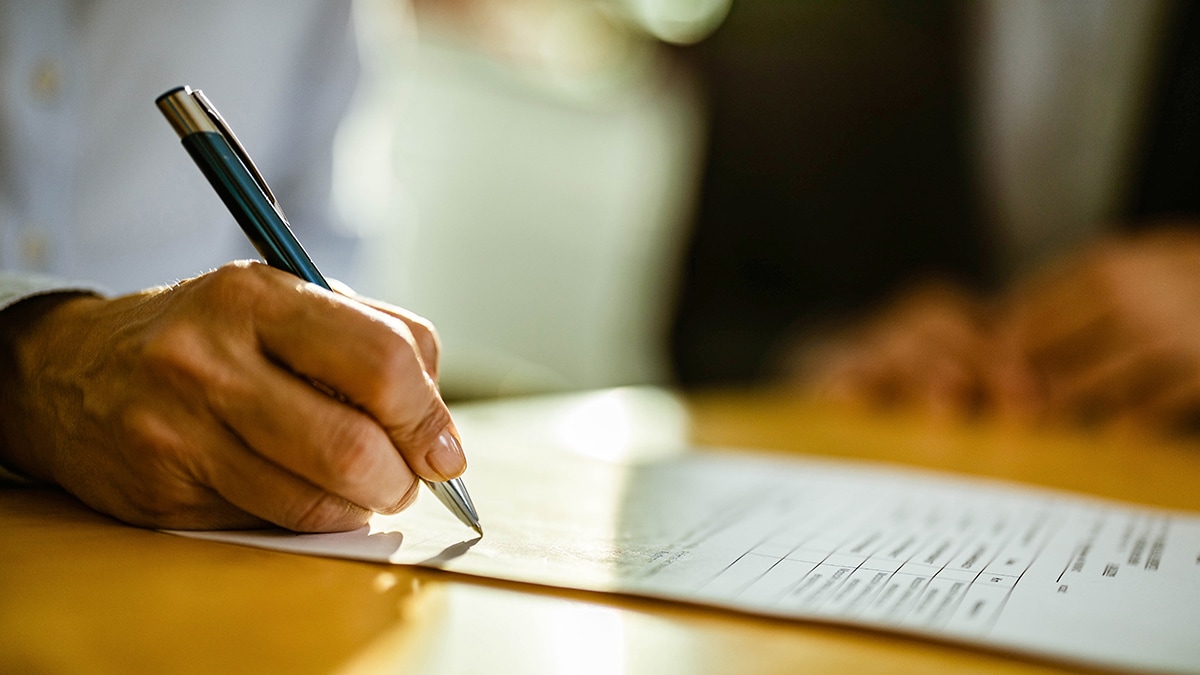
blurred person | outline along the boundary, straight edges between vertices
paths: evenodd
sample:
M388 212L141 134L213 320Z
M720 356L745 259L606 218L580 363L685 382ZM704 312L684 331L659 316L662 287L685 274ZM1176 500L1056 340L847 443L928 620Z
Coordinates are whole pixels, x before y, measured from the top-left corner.
M394 513L415 499L419 476L439 481L461 474L466 466L460 440L436 385L439 343L430 323L403 310L345 292L331 293L259 263L225 261L254 254L153 103L158 94L181 84L205 87L239 131L319 265L340 276L352 270L353 240L334 225L329 199L331 139L355 82L357 61L345 2L3 2L0 6L0 353L0 465L13 477L57 484L98 510L135 525L177 528L234 528L274 524L302 531L346 530L362 526L372 512Z
M734 275L760 280L755 298L786 297L766 310L770 323L746 328L735 314L720 317L702 300L684 298L685 322L706 315L728 324L692 339L709 347L757 327L756 361L724 379L761 377L781 366L806 386L828 396L866 406L910 406L944 417L984 412L1086 423L1127 423L1176 429L1194 424L1200 409L1200 325L1191 318L1200 308L1200 297L1190 288L1200 276L1197 263L1200 165L1194 125L1200 42L1191 4L1114 2L910 3L901 8L868 1L843 10L806 8L792 19L832 38L781 52L811 51L807 67L775 60L778 70L798 75L785 91L807 91L812 97L770 113L785 129L775 142L792 162L820 163L831 178L786 171L788 198L820 205L768 213L768 219L801 213L810 248L781 263L783 244L722 263L736 271L706 282L754 289ZM803 123L788 131L782 116L801 108L817 109L818 158L789 153L788 140L807 137ZM723 217L735 222L768 209L747 189L727 200ZM812 259L817 264L794 274L789 266ZM702 371L693 367L693 382L716 381ZM852 74L870 80L858 89L847 83ZM788 306L803 292L817 299ZM762 167L748 179L761 188ZM767 14L782 6L766 2ZM727 170L747 173L745 164Z

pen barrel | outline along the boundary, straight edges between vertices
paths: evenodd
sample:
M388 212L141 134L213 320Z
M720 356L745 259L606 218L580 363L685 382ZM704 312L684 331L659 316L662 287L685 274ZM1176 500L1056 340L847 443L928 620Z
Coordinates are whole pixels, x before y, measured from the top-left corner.
M268 199L227 141L216 132L198 132L183 136L181 142L267 264L329 289L329 285L291 231L285 219Z

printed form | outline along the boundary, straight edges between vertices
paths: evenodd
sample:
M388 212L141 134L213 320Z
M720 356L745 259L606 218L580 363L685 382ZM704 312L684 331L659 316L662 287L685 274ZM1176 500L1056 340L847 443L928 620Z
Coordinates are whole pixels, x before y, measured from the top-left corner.
M598 591L631 593L773 616L862 626L1039 655L1056 660L1123 669L1200 672L1200 514L1161 510L1006 483L877 465L774 457L698 449L641 465L624 465L562 454L533 461L501 452L474 454L469 483L484 521L485 536L478 540L427 494L405 514L374 517L369 529L334 535L297 535L276 531L187 534L296 552L434 567L472 575Z

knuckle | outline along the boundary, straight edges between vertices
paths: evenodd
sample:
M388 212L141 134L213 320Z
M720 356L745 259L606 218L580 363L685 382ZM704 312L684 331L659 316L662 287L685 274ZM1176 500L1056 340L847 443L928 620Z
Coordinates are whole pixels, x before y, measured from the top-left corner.
M398 391L407 390L402 384L412 381L415 373L424 373L420 366L420 360L413 344L398 333L389 332L364 345L363 356L375 375L368 386L368 392L373 400L382 400Z
M236 287L246 286L251 287L261 284L265 284L271 276L270 267L259 262L248 260L237 260L225 264L215 269L209 276Z
M161 326L146 337L141 350L141 366L150 381L159 383L178 394L203 400L216 409L226 409L230 403L245 399L247 393L239 382L242 378L238 369L229 367L229 357L226 346L215 344L200 325L190 320L177 320Z
M183 442L179 432L152 410L142 407L133 407L123 414L120 423L120 432L137 451L142 459L155 463L171 459L178 455Z
M452 422L449 411L439 398L433 398L425 409L425 413L415 425L407 429L394 429L392 435L397 438L404 444L426 445L433 442Z
M270 293L270 289L277 285L276 271L263 264L251 261L236 261L226 264L200 277L197 288L204 304L209 307L226 308L251 307L258 311L270 310L271 304L263 301Z
M253 289L264 283L262 266L248 261L234 261L223 265L202 276L205 288L218 292L236 292L243 289Z
M427 366L436 369L441 354L441 342L439 334L433 324L426 320L422 319L409 324L410 331L414 341Z
M189 372L197 361L196 357L204 351L200 331L192 322L185 320L175 320L166 322L148 334L143 344L142 354L147 367L154 372Z

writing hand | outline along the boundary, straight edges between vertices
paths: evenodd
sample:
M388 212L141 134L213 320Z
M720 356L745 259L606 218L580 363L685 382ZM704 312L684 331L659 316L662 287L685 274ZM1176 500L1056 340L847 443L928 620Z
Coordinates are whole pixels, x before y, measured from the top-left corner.
M8 464L37 478L57 483L97 509L139 526L179 528L237 528L273 523L298 531L343 531L361 526L372 512L395 513L415 499L420 477L445 481L466 469L461 444L436 384L438 341L432 326L420 318L380 303L372 307L257 263L235 263L177 285L108 300L89 296L27 301L0 314L8 322L1 366L6 370L0 414L0 451Z

